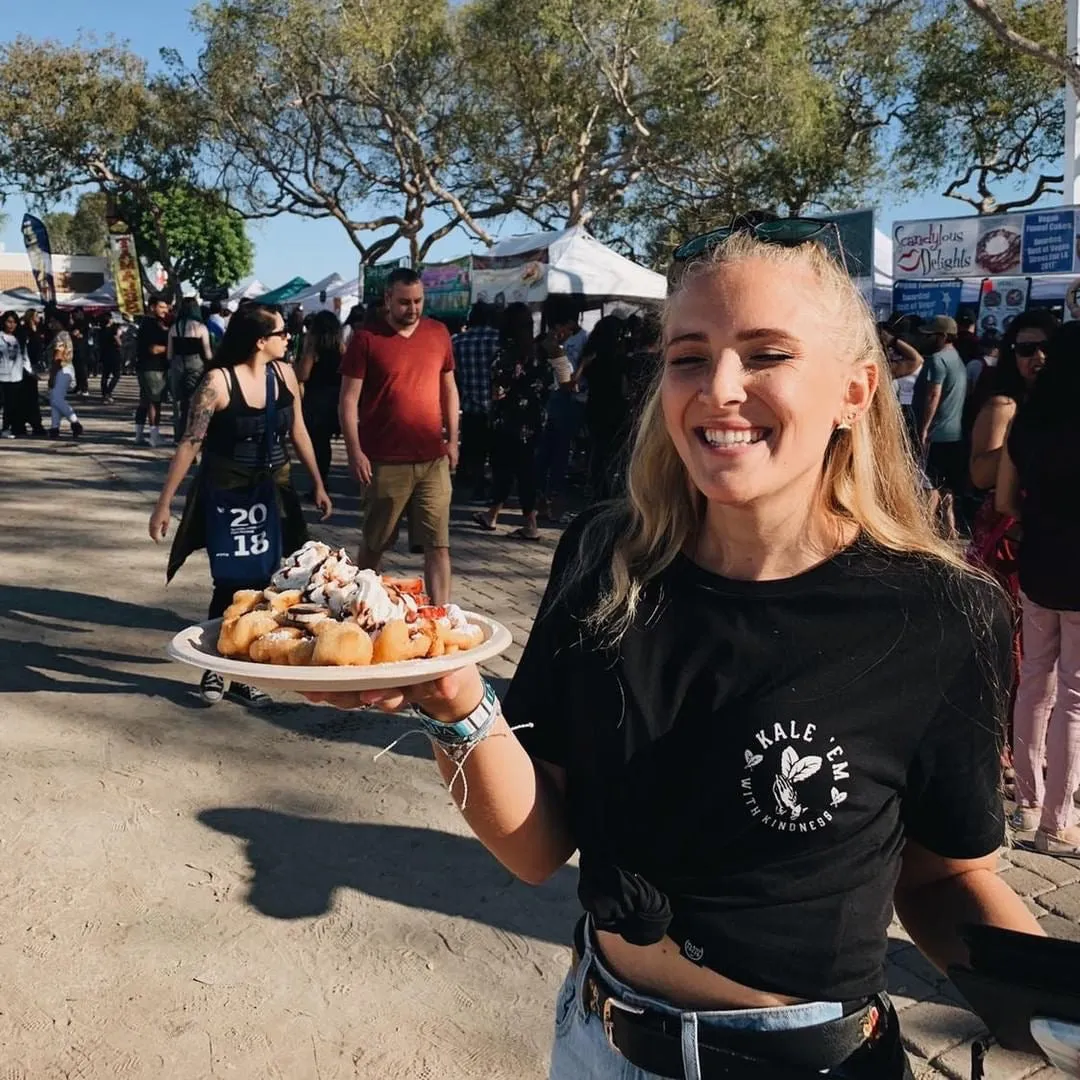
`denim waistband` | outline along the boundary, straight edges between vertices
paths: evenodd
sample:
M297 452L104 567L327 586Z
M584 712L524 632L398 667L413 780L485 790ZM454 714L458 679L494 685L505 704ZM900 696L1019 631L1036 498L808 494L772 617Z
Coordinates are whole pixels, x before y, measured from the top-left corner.
M695 1017L698 1024L711 1028L766 1031L789 1030L814 1026L841 1018L844 1012L843 1004L839 1002L816 1001L784 1006L710 1011L690 1011L681 1009L661 999L639 993L618 979L602 962L595 940L591 918L587 914L585 925L585 949L576 975L578 1003L584 1001L583 987L584 979L591 968L617 996L628 1004L657 1011L678 1018Z

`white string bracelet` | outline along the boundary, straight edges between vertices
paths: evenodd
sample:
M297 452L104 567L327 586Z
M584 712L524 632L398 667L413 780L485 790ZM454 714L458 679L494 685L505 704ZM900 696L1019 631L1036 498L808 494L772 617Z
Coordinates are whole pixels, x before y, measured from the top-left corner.
M444 750L446 754L456 765L455 771L448 784L448 790L453 799L453 787L460 776L463 786L463 794L459 809L464 810L467 804L468 784L464 769L468 758L472 751L491 734L490 728L472 741L453 744L439 739L426 728L413 728L399 736L373 756L373 761L377 762L383 755L391 751L402 741L409 736L415 734L427 735L431 741ZM508 727L511 732L526 728L531 728L535 725L531 722Z

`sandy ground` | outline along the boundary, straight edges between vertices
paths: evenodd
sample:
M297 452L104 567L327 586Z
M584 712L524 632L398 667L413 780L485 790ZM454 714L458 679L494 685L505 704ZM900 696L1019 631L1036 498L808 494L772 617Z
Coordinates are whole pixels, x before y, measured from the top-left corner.
M209 590L204 560L195 558L166 591L163 549L150 544L144 528L168 453L114 445L124 430L90 416L85 444L5 443L0 451L0 954L0 1079L184 1078L529 1078L545 1076L552 1002L568 962L567 941L577 907L570 868L538 890L517 883L466 832L418 736L375 764L372 753L406 728L395 720L295 705L259 716L227 703L208 711L193 693L198 673L167 662L162 650L173 632L203 616Z

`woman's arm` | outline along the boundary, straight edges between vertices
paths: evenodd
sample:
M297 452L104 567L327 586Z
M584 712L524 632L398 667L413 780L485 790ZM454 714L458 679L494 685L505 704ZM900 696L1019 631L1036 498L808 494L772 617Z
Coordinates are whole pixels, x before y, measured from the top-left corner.
M895 336L891 341L891 347L901 354L902 360L890 361L890 367L893 378L905 377L918 372L923 363L923 357L913 345Z
M174 343L176 335L176 328L174 325L169 331L167 338L166 354L166 358L170 365L170 368L174 359Z
M285 364L278 368L284 379L286 384L293 393L295 401L292 424L290 435L298 456L312 478L314 494L313 500L322 513L321 520L326 521L332 514L332 504L323 484L316 460L313 447L300 406L301 395L295 372L290 365Z
M967 949L960 936L960 928L966 924L988 925L1044 937L1044 931L1022 901L996 873L997 853L973 860L948 860L909 839L905 843L900 876L894 896L897 915L919 949L944 973L950 965L968 963Z
M1008 451L1007 432L1000 449L995 488L995 507L999 512L1019 519L1021 515L1019 475Z
M154 542L161 542L166 536L170 519L170 507L177 490L193 464L205 439L211 419L215 412L227 406L228 400L224 376L217 370L205 374L192 399L187 428L173 455L164 485L150 519L149 532Z
M299 359L295 369L297 379L300 384L305 384L310 378L314 363L314 353L312 341L309 338L305 339Z
M461 772L468 784L468 797L462 813L477 837L506 868L528 884L540 884L558 870L577 849L567 823L565 804L565 771L530 758L509 727L514 718L498 720L491 734L472 749ZM484 693L477 667L470 666L432 683L406 689L358 694L309 694L312 701L326 701L340 708L369 708L374 705L391 712L408 700L446 723L464 718L479 705ZM458 768L442 751L436 748L436 763L444 779L450 784ZM460 808L465 786L460 777L453 783L451 794Z
M969 471L972 484L978 489L984 491L993 488L996 484L999 459L1009 425L1016 410L1016 404L1011 398L996 396L989 399L978 412L973 427Z
M213 356L213 345L208 327L203 324L200 329L200 335L202 342L202 353L204 361L208 364L212 362Z

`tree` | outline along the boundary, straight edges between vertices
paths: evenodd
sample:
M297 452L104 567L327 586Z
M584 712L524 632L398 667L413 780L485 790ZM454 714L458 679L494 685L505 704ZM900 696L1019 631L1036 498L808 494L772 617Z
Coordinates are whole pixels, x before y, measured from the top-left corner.
M200 136L192 101L174 81L148 73L146 62L124 46L83 41L68 46L21 37L0 46L0 196L21 191L47 204L68 197L71 191L90 187L146 212L154 227L144 230L148 241L142 255L163 265L175 294L178 284L166 235L151 195L181 181L194 182Z
M1009 13L1003 14L987 0L963 0L969 10L988 27L993 34L1005 45L1016 52L1036 61L1057 74L1060 79L1070 84L1075 92L1080 96L1080 61L1075 57L1070 57L1063 49L1028 36L1010 22ZM1064 5L1062 5L1062 25L1064 25Z
M48 230L51 248L54 253L66 255L86 255L100 257L106 255L108 226L106 219L107 197L98 191L80 195L74 213L59 210L43 214L42 219Z
M464 89L468 84L453 40L447 3L424 0L344 0L331 6L318 0L231 0L197 8L194 19L205 40L195 71L184 71L174 56L176 74L201 97L201 117L213 140L212 155L221 186L248 217L268 217L283 213L338 220L364 261L375 262L400 240L407 241L414 259L422 259L432 244L459 226L484 240L490 239L481 222L506 210L501 198L484 207L460 197L455 173L462 131L469 125Z
M152 250L158 230L163 231L172 259L172 273L177 285L190 284L202 291L215 286L231 286L252 271L254 250L241 215L229 207L219 194L184 183L178 183L163 191L149 193L150 207L142 201L122 202L117 209L132 228L139 250Z
M1047 194L1061 194L1060 160L1064 149L1064 104L1061 73L1037 58L1015 50L984 21L972 17L962 3L952 2L928 24L915 39L921 63L911 86L912 102L903 117L899 159L914 179L908 187L925 188L928 179L942 184L942 194L966 203L981 213L1002 212L1031 205ZM1062 0L1006 0L997 11L1029 39L1056 50L1064 49L1064 13ZM1024 194L1001 201L999 191L1032 176Z
M669 250L669 234L729 219L735 210L764 205L796 212L824 203L850 205L878 179L881 139L903 78L896 48L913 13L906 0L817 0L800 6L777 0L717 4L706 0L555 0L539 7L521 0L474 0L461 10L461 41L488 126L473 147L473 168L509 193L515 209L544 225L587 223L602 236L620 237L639 250Z

